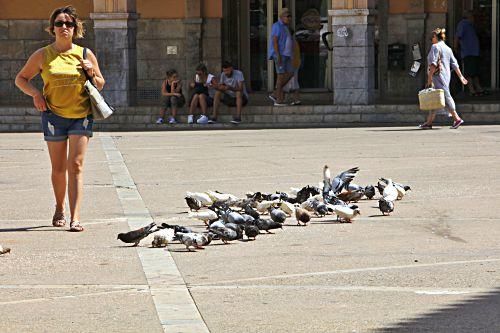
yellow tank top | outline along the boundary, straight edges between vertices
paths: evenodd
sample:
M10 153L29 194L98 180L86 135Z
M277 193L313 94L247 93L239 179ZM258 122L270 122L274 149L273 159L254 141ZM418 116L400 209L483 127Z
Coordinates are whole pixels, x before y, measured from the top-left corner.
M41 76L44 82L43 93L48 107L51 111L60 116L66 118L81 118L85 117L91 112L90 105L90 100L84 88L86 77L80 65L80 61L83 57L83 47L73 44L73 49L60 53L50 44L44 48L45 58L42 67Z

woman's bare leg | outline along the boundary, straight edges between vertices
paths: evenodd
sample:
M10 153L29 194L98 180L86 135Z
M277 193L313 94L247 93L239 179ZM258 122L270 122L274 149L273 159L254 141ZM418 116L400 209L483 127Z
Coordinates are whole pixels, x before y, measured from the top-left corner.
M68 194L71 217L71 221L80 221L80 210L83 193L83 169L84 159L89 140L88 136L76 135L69 135L69 149L67 165L68 171Z
M56 202L56 212L64 212L64 208L66 192L66 188L67 180L66 176L67 170L67 140L63 141L59 141L55 142L48 141L47 144L48 147L52 170L51 175L52 184Z

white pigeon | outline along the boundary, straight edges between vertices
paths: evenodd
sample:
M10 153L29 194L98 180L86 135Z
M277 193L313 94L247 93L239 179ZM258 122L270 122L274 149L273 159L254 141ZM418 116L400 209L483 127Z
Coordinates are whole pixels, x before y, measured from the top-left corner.
M222 202L230 201L234 201L232 202L239 200L239 198L231 194L227 193L222 193L215 191L209 190L205 192L210 198L213 202L218 201L224 201Z
M212 205L213 201L208 194L199 192L188 192L190 191L186 192L186 197L189 197L194 198L200 201L204 206L208 206Z
M295 210L294 205L286 201L283 201L278 204L283 211L289 216L293 215Z
M359 209L353 209L346 205L334 205L333 210L336 215L342 220L346 222L352 222L352 219L361 214Z
M256 208L259 213L267 213L269 207L280 202L279 200L267 201L265 200L259 203L258 203Z
M188 213L188 217L191 218L202 220L206 225L208 221L217 219L219 217L218 216L214 211L210 210L203 210L205 211L192 212Z
M387 185L384 189L382 195L385 201L395 201L398 197L398 192L392 181L392 179L387 179Z
M154 237L152 243L152 247L163 247L167 246L169 242L173 240L174 236L174 230L169 228L165 228L167 229L162 229L154 233Z
M393 184L396 189L398 193L398 195L397 200L401 200L406 194L407 191L412 189L408 186L405 186L401 184L397 183L393 183Z

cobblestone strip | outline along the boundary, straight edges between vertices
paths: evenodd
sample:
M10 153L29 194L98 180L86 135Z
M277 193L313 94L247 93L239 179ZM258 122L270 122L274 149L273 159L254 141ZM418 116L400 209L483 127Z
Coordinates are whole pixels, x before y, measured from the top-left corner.
M172 257L168 251L144 247L137 247L137 251L142 264L159 318L165 332L184 332L189 333L193 332L200 333L209 331L200 314ZM153 222L151 215L142 198L126 166L121 153L117 148L111 136L100 133L99 138L107 158L114 184L126 218L127 218L130 229L135 229Z

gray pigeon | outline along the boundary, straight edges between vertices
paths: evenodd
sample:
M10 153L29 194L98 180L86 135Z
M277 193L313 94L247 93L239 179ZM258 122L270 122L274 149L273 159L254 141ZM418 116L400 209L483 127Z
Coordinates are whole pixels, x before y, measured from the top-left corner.
M380 198L382 199L379 199L379 208L383 215L390 215L390 213L394 211L394 202L386 200L384 198Z
M276 208L275 208L271 206L269 209L270 216L273 221L276 222L280 223L284 223L287 217L286 213L280 209Z
M249 205L246 205L244 208L245 213L251 216L255 219L256 219L260 218L260 214L253 208Z
M215 227L210 229L210 231L216 235L226 244L230 241L236 240L240 238L235 230L229 228L225 228Z
M339 194L342 190L348 186L350 182L354 179L355 175L359 170L359 167L355 167L342 172L334 178L333 179L331 183L331 190L335 194Z
M244 224L245 222L245 221L244 217L240 214L236 212L231 212L227 214L227 222L237 224Z
M263 230L267 232L268 233L270 233L269 230L276 229L280 228L281 230L283 228L282 224L274 221L270 219L259 219L255 221L256 226L260 229L258 230Z
M189 251L191 246L197 249L203 249L203 245L204 246L208 245L211 241L213 237L209 234L193 233L176 233L175 235L179 240L182 244L184 244Z
M372 185L367 185L364 190L365 194L366 197L370 200L374 197L376 193L375 191L375 187Z
M318 217L322 217L328 214L329 210L328 211L328 206L324 203L320 202L319 204L314 207L315 213Z
M246 235L248 239L253 238L255 241L256 236L259 235L260 231L259 228L255 225L248 223L245 226L245 235Z
M137 246L142 239L146 237L150 234L161 229L155 228L156 224L153 222L148 225L139 229L135 230L125 233L119 233L117 237L117 238L126 243L134 243L133 247L134 246Z

